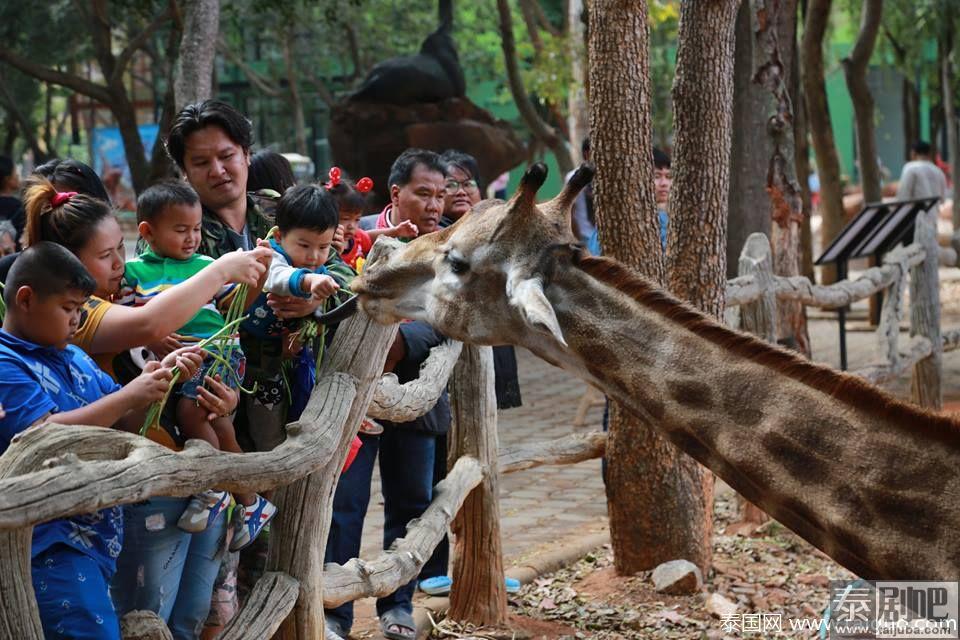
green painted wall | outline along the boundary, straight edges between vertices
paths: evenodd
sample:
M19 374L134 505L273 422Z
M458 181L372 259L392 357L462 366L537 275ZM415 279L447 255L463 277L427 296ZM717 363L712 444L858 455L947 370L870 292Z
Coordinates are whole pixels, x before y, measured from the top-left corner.
M468 87L468 97L479 106L489 111L496 117L511 123L521 139L529 139L530 135L527 129L523 125L515 105L508 95L504 96L501 92L499 83L492 81L476 83ZM548 151L544 155L533 160L546 162L548 169L548 179L539 192L540 199L548 199L559 193L562 187L564 176L561 175L554 154ZM512 194L516 188L528 164L525 159L518 159L521 163L510 172L510 181L508 187L508 194ZM498 176L483 176L486 182L492 181Z

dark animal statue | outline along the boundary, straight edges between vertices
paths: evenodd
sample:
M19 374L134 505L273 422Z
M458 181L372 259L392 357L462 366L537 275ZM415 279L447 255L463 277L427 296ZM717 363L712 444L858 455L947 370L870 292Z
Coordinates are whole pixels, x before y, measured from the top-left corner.
M348 97L350 101L402 105L437 102L465 95L465 80L451 32L453 23L452 0L441 0L439 8L440 26L423 41L419 54L392 58L374 65L361 86Z

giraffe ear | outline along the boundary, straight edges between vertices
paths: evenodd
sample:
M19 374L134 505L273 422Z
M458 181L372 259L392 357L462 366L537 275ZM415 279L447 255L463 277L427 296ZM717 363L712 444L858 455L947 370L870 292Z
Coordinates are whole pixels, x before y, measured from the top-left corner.
M540 277L534 277L524 278L512 271L507 280L507 293L510 304L518 309L526 322L532 329L551 336L563 346L567 346L554 311L543 290L543 283Z

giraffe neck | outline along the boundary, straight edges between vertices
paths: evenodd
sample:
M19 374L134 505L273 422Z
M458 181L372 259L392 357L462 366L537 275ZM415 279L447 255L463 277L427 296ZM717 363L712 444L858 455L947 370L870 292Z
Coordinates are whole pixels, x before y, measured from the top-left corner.
M546 359L594 383L664 433L679 448L701 462L748 499L850 570L866 578L950 579L960 572L960 424L904 405L851 376L807 362L749 336L732 331L669 298L612 261L595 259L557 274L547 289L568 346L537 337L525 345Z

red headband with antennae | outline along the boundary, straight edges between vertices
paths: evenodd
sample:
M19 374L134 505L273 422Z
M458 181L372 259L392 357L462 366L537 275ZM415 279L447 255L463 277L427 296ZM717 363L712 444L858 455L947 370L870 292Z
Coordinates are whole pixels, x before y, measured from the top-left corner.
M332 167L328 173L329 177L329 181L325 184L326 190L331 190L340 184L341 176L341 170L337 167Z

